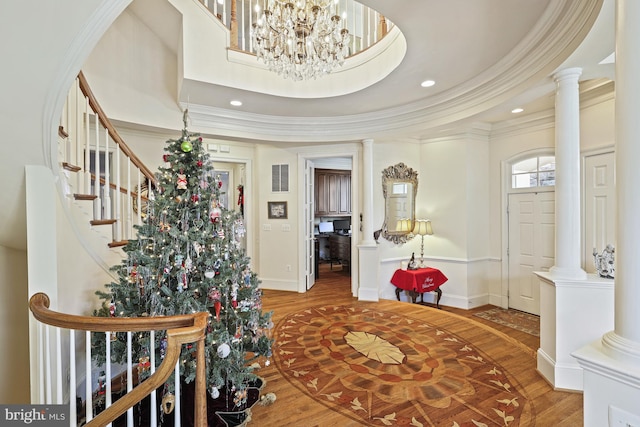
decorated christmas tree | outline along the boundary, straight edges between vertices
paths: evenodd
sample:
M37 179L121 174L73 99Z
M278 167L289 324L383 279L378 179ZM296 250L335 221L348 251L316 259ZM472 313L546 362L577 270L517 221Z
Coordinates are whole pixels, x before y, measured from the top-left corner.
M258 278L249 268L249 259L240 245L245 229L242 215L221 205L221 181L212 166L199 136L187 131L188 116L186 110L181 138L168 140L163 158L165 166L158 169L156 191L150 190L143 224L137 227L137 239L129 241L124 249L126 257L121 264L112 267L120 279L107 285L107 290L96 292L104 301L102 308L95 313L100 316L136 317L186 314L203 311L212 313L206 333L206 383L211 399L222 401L222 405L214 405L225 411L234 411L247 405L247 390L259 380L253 371L263 361L268 365L271 354L271 313L263 313ZM147 334L135 334L133 345L135 360L139 361L138 372L146 376L150 351L156 351L156 360L163 359L167 337L160 331L152 345ZM183 383L191 383L195 377L195 346L183 346L180 361L180 375ZM112 338L112 362L126 361L126 334L115 334ZM174 391L174 381L171 377L163 389L163 399L171 398ZM97 357L102 362L106 358L99 334L95 338Z

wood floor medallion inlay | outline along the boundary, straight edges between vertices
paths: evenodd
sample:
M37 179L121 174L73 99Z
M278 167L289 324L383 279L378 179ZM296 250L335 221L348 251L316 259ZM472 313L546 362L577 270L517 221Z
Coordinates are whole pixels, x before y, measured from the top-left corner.
M491 358L475 345L444 326L402 315L358 306L326 306L303 309L288 315L279 321L275 331L274 360L279 371L290 383L310 397L364 425L433 426L441 424L437 420L448 420L447 426L472 426L527 426L533 418L533 409L524 389L514 379L506 367Z

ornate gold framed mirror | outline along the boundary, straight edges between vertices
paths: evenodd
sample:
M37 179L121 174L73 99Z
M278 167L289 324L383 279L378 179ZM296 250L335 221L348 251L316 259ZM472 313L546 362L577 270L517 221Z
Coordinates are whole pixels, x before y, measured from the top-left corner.
M415 223L415 200L417 192L418 182L418 173L403 163L399 163L382 170L382 186L385 203L385 217L381 232L382 237L396 244L402 244L413 237L412 231Z

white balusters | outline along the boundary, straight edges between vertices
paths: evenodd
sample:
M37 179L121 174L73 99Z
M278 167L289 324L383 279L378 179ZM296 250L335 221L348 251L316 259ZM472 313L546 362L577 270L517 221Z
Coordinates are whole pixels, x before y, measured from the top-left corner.
M110 139L107 127L105 130L105 145L104 154L105 152L104 166L105 170L103 200L104 198L103 207L103 218L111 219L113 216L111 209L111 199L110 176L110 162L109 141Z
M45 378L44 360L45 356L44 356L43 352L38 352L37 368L38 372L39 382L39 388L38 393L39 403L45 403L45 387L46 383ZM46 325L39 323L37 325L37 345L42 347L44 339L44 332Z
M78 409L76 403L76 364L75 331L70 329L69 334L69 389L70 421L70 427L76 427L77 413Z
M156 390L152 390L150 397L150 426L157 427L157 394ZM150 333L150 343L149 348L151 349L150 354L150 371L151 375L156 372L155 355L155 331L151 330Z
M88 422L93 419L93 395L92 384L91 351L91 332L86 330L85 335L85 392L86 398L85 411L86 421Z
M122 201L121 184L121 171L120 164L121 166L120 157L121 157L120 150L120 146L116 145L115 155L116 157L116 188L114 193L116 198L116 202L115 217L116 221L115 228L116 232L114 237L115 241L121 241L123 237L122 222L122 211L121 213L122 206L121 199Z
M180 360L176 364L174 373L175 389L175 403L174 412L175 418L174 427L180 427L180 423L181 421L179 416L178 416L181 412L181 400L180 379L179 368Z
M142 224L142 186L141 173L139 169L137 171L137 184L136 188L137 212L136 211L137 219L137 224Z
M85 129L86 127L85 137L83 141L84 151L84 157L80 156L78 157L79 159L84 158L84 165L78 165L83 167L84 173L84 187L81 192L86 194L90 194L91 184L90 161L90 118L89 101L86 97L85 124Z
M251 28L253 14L250 12L252 11L251 4L251 0L249 2L248 14L245 8L245 1L241 2L241 9L240 18L247 16L249 28ZM242 50L246 50L246 40L251 37L247 37L245 25L241 25L241 42L240 47ZM244 20L240 19L238 20L238 18L236 15L236 20L242 22Z
M127 333L127 394L133 389L132 368L132 334L129 330ZM127 426L132 427L133 425L133 408L129 408L127 411Z
M45 404L52 404L52 384L50 379L51 371L51 364L50 327L46 326L45 329L45 347L46 351L45 356L45 372L47 376L48 381L46 381L45 396Z
M102 219L102 209L101 188L100 177L101 173L99 130L100 125L97 114L95 117L95 140L94 163L93 173L94 177L94 191L93 193L96 197L94 201L94 213L93 215L94 219L98 220Z
M83 148L88 135L88 99L84 98L80 90L76 86L75 107L75 126L75 138L73 142L75 145L75 156L73 159L72 164L82 167L83 153ZM78 174L76 181L76 191L82 193L84 188L83 183L83 178L87 178L82 174ZM76 78L76 85L79 85L79 80ZM83 99L86 102L82 102Z
M127 165L127 179L126 192L127 196L126 211L127 215L126 228L126 236L129 240L132 236L133 214L132 198L131 181L131 168L132 162L128 158Z
M111 361L111 332L105 332L105 352L106 356L105 377L105 408L111 407L112 402L112 383L110 379L112 378ZM109 426L112 424L110 422Z
M62 369L61 332L60 328L55 328L56 333L55 335L56 345L55 343L56 355L56 397L55 404L62 404L63 392Z

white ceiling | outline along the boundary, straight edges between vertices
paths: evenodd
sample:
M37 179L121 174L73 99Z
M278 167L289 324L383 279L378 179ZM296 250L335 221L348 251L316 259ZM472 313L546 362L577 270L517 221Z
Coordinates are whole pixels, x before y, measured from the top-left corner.
M426 138L468 122L493 123L514 118L510 111L516 107L523 107L526 114L553 108L553 71L568 67L583 67L583 80L600 78L613 79L613 64L597 65L614 51L613 16L613 0L361 0L364 4L377 10L398 26L406 41L406 54L398 66L385 78L365 88L346 95L309 98L269 95L257 90L253 81L251 91L203 81L184 80L182 93L189 93L189 103L194 119L214 129L224 128L220 136L251 135L267 140L319 141L361 139L365 137L395 137ZM161 26L167 42L175 44L167 34L168 23L153 23L144 6L151 0L135 0L130 8L152 28ZM298 94L304 86L314 83L288 81L292 92ZM436 80L436 86L423 89L419 84L426 79ZM241 108L229 107L230 99L240 99L243 103ZM179 99L185 106L188 99Z

